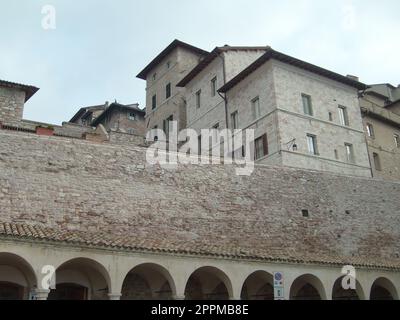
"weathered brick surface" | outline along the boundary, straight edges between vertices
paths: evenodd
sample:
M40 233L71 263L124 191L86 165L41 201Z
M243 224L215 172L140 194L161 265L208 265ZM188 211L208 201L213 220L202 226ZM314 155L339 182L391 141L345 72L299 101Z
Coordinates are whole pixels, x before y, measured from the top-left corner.
M177 170L171 171L146 166L145 149L107 144L95 144L84 141L0 131L0 222L15 222L31 224L40 224L58 229L79 230L90 232L104 232L142 238L154 247L168 239L171 246L195 248L200 252L216 248L221 252L232 249L266 254L276 258L297 257L307 257L321 261L335 259L377 264L399 264L400 244L400 184L293 169L259 166L251 177L237 177L232 166L180 166ZM301 209L309 209L310 218L303 218Z
M17 122L21 120L23 115L23 110L25 99L25 92L21 90L8 88L4 88L0 87L0 122L4 122L13 123Z

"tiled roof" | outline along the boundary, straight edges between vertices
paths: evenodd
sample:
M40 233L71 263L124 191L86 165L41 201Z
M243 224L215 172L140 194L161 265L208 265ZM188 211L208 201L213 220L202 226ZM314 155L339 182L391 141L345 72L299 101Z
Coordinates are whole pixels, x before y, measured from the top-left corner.
M400 262L395 260L391 261L387 260L383 261L377 259L362 257L342 257L335 254L326 254L323 257L319 254L299 252L293 249L287 248L272 248L267 245L255 248L248 248L234 245L228 246L209 245L200 241L189 242L171 238L160 238L156 235L143 237L129 234L119 235L114 235L107 232L89 232L65 230L51 228L38 225L33 225L10 223L3 223L0 223L0 239L14 239L18 238L25 241L63 243L73 246L83 246L101 248L106 248L118 251L153 252L172 254L191 255L210 256L224 258L251 260L258 260L272 262L288 263L311 264L334 265L343 266L341 265L350 264L356 267L363 267L367 268L400 270Z
M217 47L200 61L198 65L191 70L177 85L177 87L185 87L189 83L203 70L216 58L223 52L230 51L257 51L261 50L265 51L270 47L239 47L226 46L222 47Z
M185 49L198 54L202 56L208 54L208 52L181 41L179 40L175 40L165 49L155 58L137 75L137 79L138 78L145 80L149 72L153 69L170 53L176 48L178 47L185 48Z
M272 49L273 48L268 48L266 53L245 69L235 77L218 90L220 92L225 93L234 87L243 80L268 61L274 59L297 67L319 75L328 78L345 84L361 90L367 89L366 85L360 82L354 80L350 78L317 66L282 53Z
M17 83L1 80L0 81L0 87L15 88L19 89L25 92L26 94L25 98L25 102L26 102L40 89L33 86Z

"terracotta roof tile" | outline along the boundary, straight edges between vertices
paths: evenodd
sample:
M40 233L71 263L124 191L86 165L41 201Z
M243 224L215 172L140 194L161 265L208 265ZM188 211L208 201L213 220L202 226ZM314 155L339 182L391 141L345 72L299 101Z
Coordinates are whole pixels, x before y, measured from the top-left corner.
M243 247L210 245L200 242L188 243L185 241L180 242L166 239L153 239L149 237L144 238L130 235L113 235L109 233L96 233L66 230L57 230L52 228L36 225L32 225L9 223L0 223L0 238L21 238L22 240L55 242L83 246L93 246L128 251L155 252L189 255L200 255L236 259L242 259L305 264L343 265L348 264L361 267L391 269L400 270L400 260L387 260L383 261L369 257L346 257L340 256L334 253L322 256L319 254L299 252L289 248L271 248L267 246L261 248L247 248Z

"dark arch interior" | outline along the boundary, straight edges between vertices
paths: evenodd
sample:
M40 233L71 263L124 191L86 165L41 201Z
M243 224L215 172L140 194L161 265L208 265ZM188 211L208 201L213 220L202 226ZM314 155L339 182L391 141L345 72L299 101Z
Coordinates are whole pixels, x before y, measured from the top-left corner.
M55 290L51 290L48 297L48 300L76 300L74 301L83 300L87 300L88 298L88 290L86 287L79 285L71 283L64 283L60 284L57 284L56 288Z

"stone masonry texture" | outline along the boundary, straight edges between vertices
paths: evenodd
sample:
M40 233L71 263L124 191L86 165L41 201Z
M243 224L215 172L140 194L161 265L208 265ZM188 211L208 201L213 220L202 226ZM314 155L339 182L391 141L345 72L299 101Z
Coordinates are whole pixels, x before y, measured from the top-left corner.
M44 137L31 134L0 131L0 222L38 225L62 231L80 231L94 235L102 233L118 236L138 238L152 246L169 249L182 248L201 253L217 252L222 256L233 251L249 258L266 257L283 261L287 259L305 259L316 262L341 263L351 262L371 266L400 266L400 184L396 183L295 169L272 167L259 165L250 177L237 177L233 166L180 165L177 170L165 170L157 166L151 167L146 164L144 148L95 143L57 137ZM302 210L308 210L309 218L303 217Z

